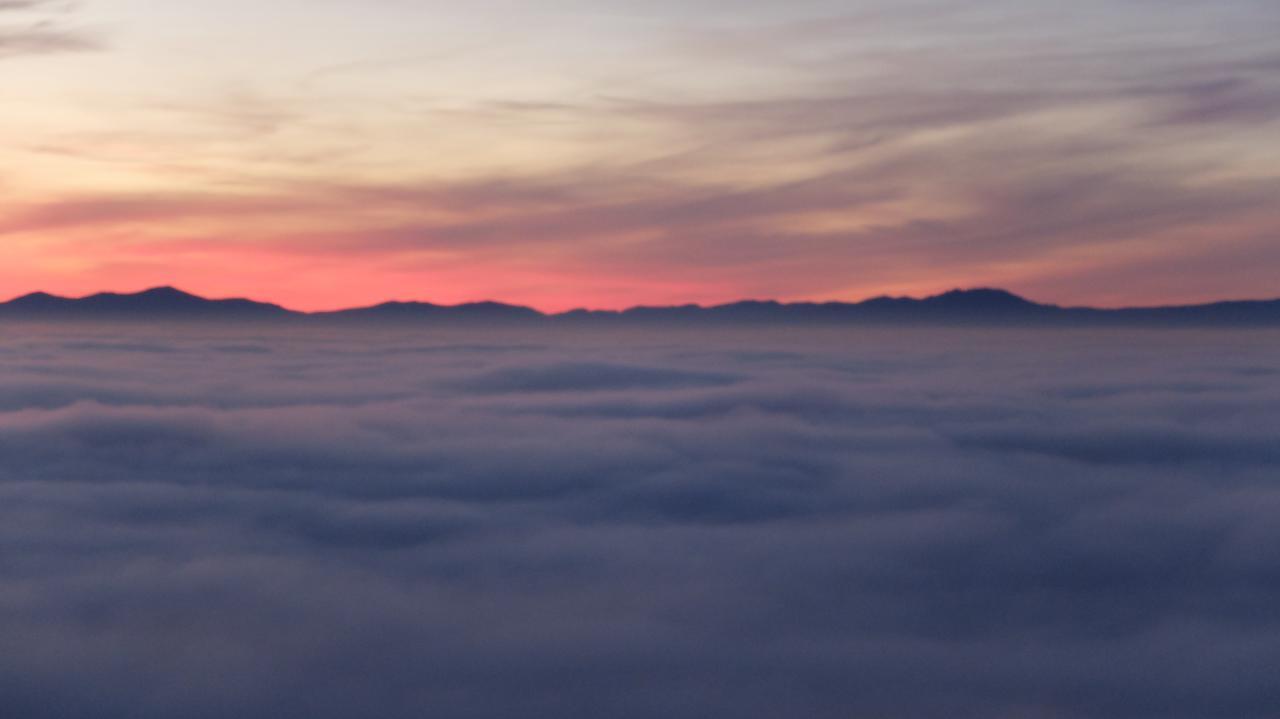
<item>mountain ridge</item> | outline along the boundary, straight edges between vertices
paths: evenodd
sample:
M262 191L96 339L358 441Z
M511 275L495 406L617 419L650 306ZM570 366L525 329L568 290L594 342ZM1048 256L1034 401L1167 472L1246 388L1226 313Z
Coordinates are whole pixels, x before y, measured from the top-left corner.
M168 285L131 293L100 292L75 299L37 291L0 303L0 320L219 320L230 321L275 320L379 324L403 322L474 325L549 322L564 324L935 324L990 325L1085 324L1280 326L1280 300L1226 300L1200 304L1118 308L1070 307L1035 302L1003 289L987 287L956 289L923 298L879 296L855 302L786 302L764 299L747 299L716 305L637 306L619 310L576 309L549 314L524 306L491 301L446 305L417 301L390 301L368 306L322 312L303 312L245 298L206 298Z

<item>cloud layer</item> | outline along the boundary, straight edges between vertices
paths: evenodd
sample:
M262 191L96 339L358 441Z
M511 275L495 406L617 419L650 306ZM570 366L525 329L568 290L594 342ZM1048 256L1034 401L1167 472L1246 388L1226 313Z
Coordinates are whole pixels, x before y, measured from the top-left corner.
M54 329L0 340L0 637L0 703L13 715L91 717L647 717L1266 717L1280 701L1271 669L1280 661L1277 447L1280 364L1274 333L841 331L518 335L299 332L280 336L135 328L118 332Z

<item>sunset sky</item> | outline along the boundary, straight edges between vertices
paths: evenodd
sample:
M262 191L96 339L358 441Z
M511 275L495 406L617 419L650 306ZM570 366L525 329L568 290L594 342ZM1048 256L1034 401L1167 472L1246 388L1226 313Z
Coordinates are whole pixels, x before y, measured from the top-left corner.
M326 309L404 298L448 303L494 298L549 310L739 299L857 299L876 294L926 294L960 286L1001 286L1044 301L1114 305L1280 296L1280 6L1276 0L795 0L786 3L751 0L181 0L0 0L0 293L129 291L166 283L205 295L255 297L303 309Z

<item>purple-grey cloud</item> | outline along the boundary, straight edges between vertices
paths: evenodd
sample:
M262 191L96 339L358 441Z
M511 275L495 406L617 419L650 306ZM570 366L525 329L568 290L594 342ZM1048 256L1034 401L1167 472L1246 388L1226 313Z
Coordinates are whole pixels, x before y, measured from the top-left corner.
M0 661L4 705L20 715L322 717L355 715L499 717L533 712L557 716L962 716L1158 717L1268 716L1277 699L1270 669L1280 652L1272 601L1276 586L1276 352L1267 335L1239 332L840 331L511 334L375 332L102 329L59 327L6 334L0 353L0 544L10 549L0 581L0 626L10 649Z

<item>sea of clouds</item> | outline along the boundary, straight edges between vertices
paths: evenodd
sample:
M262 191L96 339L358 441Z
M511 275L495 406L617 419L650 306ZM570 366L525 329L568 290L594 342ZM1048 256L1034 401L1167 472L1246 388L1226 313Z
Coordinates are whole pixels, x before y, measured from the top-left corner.
M0 333L0 713L7 717L315 719L336 718L995 718L1274 717L1280 698L1280 337L1276 332L909 330L484 332L8 327Z

